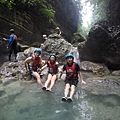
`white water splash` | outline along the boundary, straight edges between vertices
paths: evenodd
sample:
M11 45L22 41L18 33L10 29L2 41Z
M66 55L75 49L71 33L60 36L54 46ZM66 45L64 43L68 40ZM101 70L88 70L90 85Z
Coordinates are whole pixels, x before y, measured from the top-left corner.
M75 62L80 65L80 58L79 53L77 47L72 47L70 53L73 54L74 59L74 63Z

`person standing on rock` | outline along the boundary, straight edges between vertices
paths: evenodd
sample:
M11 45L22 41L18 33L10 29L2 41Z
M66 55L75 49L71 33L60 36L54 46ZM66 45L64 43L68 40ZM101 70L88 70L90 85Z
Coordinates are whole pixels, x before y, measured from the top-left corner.
M32 74L37 80L38 84L42 86L43 88L43 86L40 76L38 72L39 72L41 67L43 66L41 65L45 64L44 61L45 60L42 60L40 56L42 51L40 48L36 48L34 51L34 55L30 57L26 58L26 60L24 61L26 72L27 74L27 72L31 72L31 76ZM31 67L32 70L28 70L31 69L27 67L29 67L28 64L31 63L32 64Z
M49 60L48 60L46 65L41 68L41 71L45 69L47 66L48 68L48 74L47 81L45 83L44 87L42 89L47 91L51 91L51 89L52 89L54 85L56 80L57 80L58 74L58 62L56 62L56 55L54 54L50 54ZM49 83L50 85L48 88Z
M43 37L44 43L47 39L47 35L44 34ZM40 45L40 49L42 50L44 44L42 42Z
M56 27L57 33L60 37L62 37L62 33L59 27Z
M17 39L18 39L16 35L14 33L14 29L10 29L11 34L9 39L3 38L4 41L5 39L8 43L7 47L9 50L9 61L11 61L11 57L13 50L14 52L15 60L16 62L17 52Z
M75 87L76 87L79 81L78 80L78 73L80 77L80 79L82 84L87 84L85 83L87 82L83 81L81 71L80 73L80 68L78 64L74 62L74 58L72 54L68 53L68 55L67 53L65 57L66 59L66 63L63 67L62 70L60 70L61 73L59 77L60 80L63 72L64 71L66 71L66 78L65 82L64 97L63 96L62 101L72 102L74 100L72 99L75 91ZM70 96L68 97L69 92L70 92Z
M46 41L47 39L47 35L44 34L43 36L43 40Z

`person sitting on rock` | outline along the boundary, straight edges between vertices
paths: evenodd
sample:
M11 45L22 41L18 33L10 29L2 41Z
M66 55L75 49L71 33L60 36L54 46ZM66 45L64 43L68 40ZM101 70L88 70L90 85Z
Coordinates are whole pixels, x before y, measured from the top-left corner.
M58 72L58 62L56 62L56 55L54 54L50 54L49 60L47 61L46 65L41 68L41 71L45 69L47 66L48 68L48 72L47 81L45 83L44 87L42 89L44 90L51 91L51 89L52 89L54 85L56 80L57 80ZM48 88L49 83L50 85Z
M85 83L87 82L83 81L82 76L80 70L80 68L78 64L74 62L74 58L72 54L68 53L68 55L67 53L65 57L66 59L66 63L60 71L61 73L59 77L60 80L63 72L64 71L66 71L66 78L65 82L64 97L63 96L62 101L66 101L70 102L74 101L72 99L75 91L75 87L76 87L79 81L78 80L78 74L79 74L81 81L82 84L87 84ZM70 97L68 97L69 91L70 93Z
M41 55L42 50L40 48L36 48L34 51L34 55L30 57L26 58L26 60L24 61L26 72L28 72L33 71L31 73L37 80L38 84L42 86L43 88L43 85L41 81L41 79L39 73L38 73L40 69L42 66L42 64L45 64L45 61L41 59L40 55ZM33 70L29 70L30 68L28 68L28 64L31 63L32 63L31 66L31 69Z

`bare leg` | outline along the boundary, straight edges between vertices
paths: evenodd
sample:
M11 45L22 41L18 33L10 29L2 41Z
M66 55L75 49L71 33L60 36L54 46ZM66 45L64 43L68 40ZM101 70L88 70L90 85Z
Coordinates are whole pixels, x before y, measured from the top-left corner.
M51 80L52 76L51 74L48 74L47 81L45 82L45 86L43 87L46 87L46 89Z
M70 84L66 84L64 92L65 97L67 98L68 96L69 91L70 87Z
M71 86L70 97L68 97L72 99L73 95L75 91L75 86L73 85Z
M38 84L42 86L43 88L43 85L41 81L40 75L36 72L33 72L33 76L37 79Z
M49 88L48 89L50 92L55 83L55 81L57 77L56 75L53 75L51 79L51 83Z

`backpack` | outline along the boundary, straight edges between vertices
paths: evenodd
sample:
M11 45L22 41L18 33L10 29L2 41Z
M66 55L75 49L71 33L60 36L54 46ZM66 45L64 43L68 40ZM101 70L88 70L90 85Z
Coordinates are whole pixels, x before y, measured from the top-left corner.
M10 45L17 45L17 39L18 39L16 35L13 35L13 38Z

